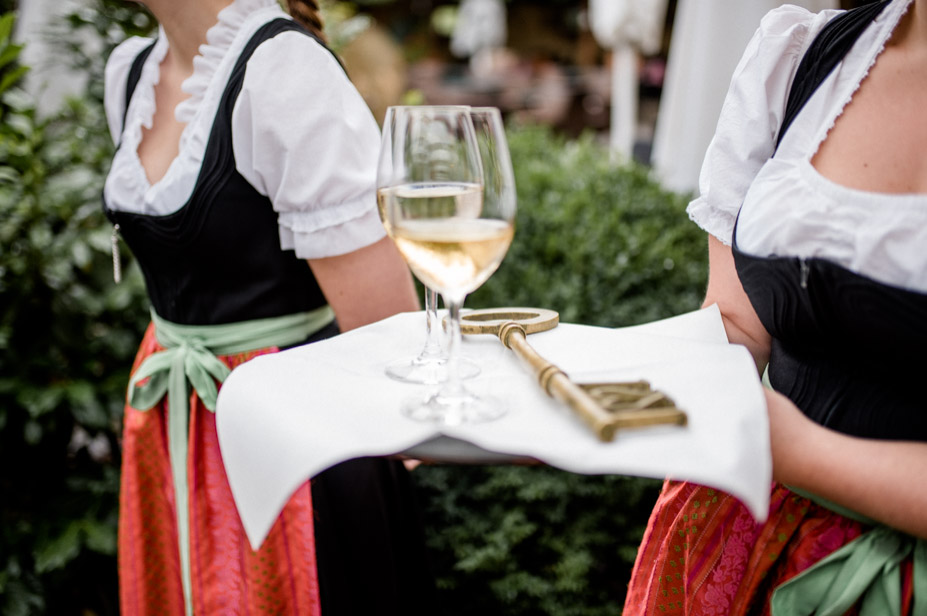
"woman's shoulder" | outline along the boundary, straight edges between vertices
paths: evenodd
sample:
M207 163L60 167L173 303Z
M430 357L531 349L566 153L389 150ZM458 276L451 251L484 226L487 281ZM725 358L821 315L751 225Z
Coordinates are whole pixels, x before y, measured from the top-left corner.
M689 216L698 224L726 244L730 244L737 213L748 189L759 170L773 153L792 81L801 58L816 35L838 11L831 10L815 13L794 5L785 5L769 12L763 17L734 72L712 141L706 152L699 183L700 194L688 207Z
M132 64L137 56L147 47L154 43L156 39L152 37L147 37L133 36L120 43L112 50L106 62L105 75L105 79L107 83L114 81L124 81Z
M733 74L726 104L731 106L730 112L722 115L722 121L731 117L735 119L745 113L749 117L770 116L776 119L772 126L764 127L762 134L765 138L776 134L791 84L801 59L817 35L831 19L842 11L834 10L812 12L802 7L791 5L783 5L767 13L761 20L759 26L747 46Z
M334 52L316 38L302 29L296 28L285 30L264 41L257 47L248 61L249 72L266 75L275 74L282 78L299 76L304 79L329 81L327 80L346 78L345 72Z
M763 37L779 37L783 36L804 38L817 33L831 18L844 11L837 9L830 9L817 12L810 11L806 8L790 4L785 4L771 10L761 19L758 30L759 35Z
M316 117L327 117L334 121L341 115L353 110L357 103L361 103L359 93L337 57L327 46L314 37L301 30L286 30L261 43L247 61L240 97L249 98L255 103L257 109L274 109L295 104Z
M837 10L827 10L819 12L812 12L803 7L787 4L769 11L762 19L746 50L741 62L742 67L754 66L764 70L769 70L783 64L793 67L807 49L813 39L830 20L841 11Z

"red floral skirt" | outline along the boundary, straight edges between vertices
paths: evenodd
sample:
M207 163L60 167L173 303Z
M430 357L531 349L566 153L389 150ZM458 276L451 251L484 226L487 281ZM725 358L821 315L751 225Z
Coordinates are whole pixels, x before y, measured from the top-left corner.
M776 587L856 538L869 527L848 519L777 484L772 487L769 515L766 523L757 523L746 508L734 497L719 491L690 483L666 481L655 506L636 559L623 612L624 616L667 614L698 616L768 615L771 596ZM903 572L903 615L912 613L911 562L905 562Z
M316 615L320 614L311 492L308 482L299 488L281 513L259 551L253 551L245 535L227 481L217 439L215 415L207 410L194 393L190 401L188 464L193 609L196 614L259 614ZM144 413L129 406L125 409L118 548L121 615L155 614L184 614L184 606L171 469L168 455L166 400ZM153 327L149 327L140 347L133 371L150 355L162 349L155 338ZM218 358L232 368L258 355L278 350L274 348Z

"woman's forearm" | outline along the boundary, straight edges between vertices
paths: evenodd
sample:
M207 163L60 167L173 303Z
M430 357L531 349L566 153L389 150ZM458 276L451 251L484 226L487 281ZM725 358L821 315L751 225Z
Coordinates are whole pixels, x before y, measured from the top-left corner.
M806 418L787 398L775 392L766 391L769 410L774 476L778 482L805 490L897 529L927 540L927 456L927 443L868 439L848 436L823 427Z
M742 320L738 320L735 315L725 314L723 305L718 307L722 310L722 320L729 343L743 345L749 350L760 374L764 372L769 359L769 339L764 336L765 330L759 335L756 331L742 325ZM706 302L706 306L716 302Z

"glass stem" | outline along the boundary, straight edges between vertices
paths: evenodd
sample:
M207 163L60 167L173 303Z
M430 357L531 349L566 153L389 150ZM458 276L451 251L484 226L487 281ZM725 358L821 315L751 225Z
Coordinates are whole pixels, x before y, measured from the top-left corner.
M459 370L460 356L460 349L462 341L460 322L460 313L463 302L462 300L450 300L444 296L445 305L448 311L448 317L447 322L448 326L447 371L447 378L442 388L441 395L447 397L463 397L464 390Z
M440 338L440 330L441 326L438 318L437 299L437 292L426 286L424 294L425 296L424 302L426 315L426 339L425 346L421 353L421 357L440 357L442 354Z

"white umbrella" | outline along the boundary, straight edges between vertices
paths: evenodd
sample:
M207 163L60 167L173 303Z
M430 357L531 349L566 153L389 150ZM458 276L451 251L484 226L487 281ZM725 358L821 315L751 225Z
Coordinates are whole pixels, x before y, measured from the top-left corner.
M633 149L638 106L638 53L651 54L659 50L664 25L667 0L589 0L590 27L598 43L602 46L612 50L611 130L610 143L613 152L630 159Z
M450 48L453 54L459 57L470 57L475 61L481 54L504 46L507 38L507 25L505 4L500 0L462 0L458 12L457 22L453 31L450 43Z

